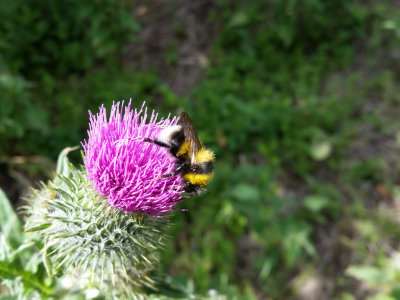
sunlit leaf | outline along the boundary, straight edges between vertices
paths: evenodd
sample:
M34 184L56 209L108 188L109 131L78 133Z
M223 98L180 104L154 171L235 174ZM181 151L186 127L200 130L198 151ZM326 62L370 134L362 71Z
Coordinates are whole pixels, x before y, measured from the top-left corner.
M330 142L326 141L318 143L317 143L311 146L310 150L311 155L315 160L319 161L328 158L332 151L332 146Z
M79 146L75 146L73 147L68 147L62 150L58 157L57 162L56 173L67 177L70 173L69 168L69 161L67 157L68 153L75 150L79 148Z
M317 195L309 195L311 196L307 196L303 201L303 205L308 209L313 212L319 212L323 209L327 207L329 204L329 199L323 196Z
M231 195L235 198L241 201L253 201L251 202L257 201L260 197L260 192L255 186L247 184L240 184L236 186L231 190Z
M394 278L395 273L390 270L386 269L381 269L373 266L365 265L352 265L346 269L346 274L359 280L364 281L372 285L378 285L386 283Z
M14 243L16 243L15 246L19 245L22 239L20 234L22 230L20 222L10 202L5 194L1 188L0 191L0 229L6 239L8 239Z

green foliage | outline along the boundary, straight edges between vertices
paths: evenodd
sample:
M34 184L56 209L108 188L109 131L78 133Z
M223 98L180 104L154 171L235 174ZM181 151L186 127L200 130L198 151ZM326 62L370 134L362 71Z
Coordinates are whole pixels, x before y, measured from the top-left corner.
M105 0L85 1L78 3L66 0L54 2L55 1L28 0L24 1L16 1L7 6L3 4L0 11L0 36L1 34L0 50L4 55L4 59L10 62L11 70L20 72L29 78L35 78L51 74L57 76L65 76L75 72L85 71L94 66L94 64L108 55L120 50L129 38L133 31L138 29L138 25L130 16L127 11L126 3L122 1ZM102 13L97 13L100 9Z
M11 152L11 144L17 139L22 137L26 130L36 130L42 133L46 131L35 116L41 113L31 102L31 96L29 90L30 85L24 78L19 75L11 73L0 55L0 134L4 143L0 150L0 155L4 155Z
M197 127L201 140L217 153L216 174L205 195L182 203L181 207L190 211L174 214L169 232L172 237L161 256L162 268L170 277L159 275L160 283L152 277L157 287L168 287L163 294L178 297L175 292L189 295L202 294L212 299L222 295L230 299L247 299L264 298L279 299L296 298L296 290L290 283L306 270L312 269L326 271L336 291L332 299L354 299L355 280L363 282L376 299L397 299L399 294L397 256L392 256L399 234L395 218L378 217L365 208L376 202L377 193L385 195L386 205L398 196L398 178L392 178L397 159L393 158L387 163L386 151L392 151L396 134L398 140L398 82L399 11L391 1L378 2L305 0L251 1L218 0L209 9L209 17L203 24L214 23L216 30L207 53L207 62L199 82L185 98L178 97L164 81L161 74L173 74L180 63L181 45L172 39L166 43L164 58L172 72L153 68L148 72L124 66L119 56L128 40L136 39L141 43L138 26L125 2L110 0L83 2L24 0L0 5L0 133L2 144L0 155L39 154L54 158L62 147L78 144L86 136L88 108L95 112L102 103L108 108L113 100L132 99L136 107L146 100L148 105L163 113L187 110ZM354 250L354 255L339 253L338 257L349 257L348 265L333 275L324 263L325 253L343 248ZM338 235L328 250L321 245L321 232L329 228ZM173 31L181 39L187 38L186 24L174 20ZM160 6L154 7L146 3L150 20L157 20ZM27 275L44 279L40 272ZM13 258L8 265L22 263ZM58 183L70 191L62 179ZM376 135L388 137L381 141ZM42 281L50 286L55 282Z
M0 7L0 130L3 145L0 154L25 154L27 147L34 153L50 156L54 159L61 148L79 143L85 131L81 120L86 119L88 108L98 107L98 103L118 99L116 95L93 93L101 80L108 82L109 78L114 78L118 71L123 47L138 29L138 25L129 13L127 4L123 1L105 0L75 2L67 1L50 1L23 0L7 4L3 2ZM94 84L89 73L99 64L113 66L106 71L108 79L100 78L100 74L93 75L98 79ZM93 94L87 99L81 96L88 91ZM134 94L134 87L124 97L128 98ZM124 81L125 86L130 85L132 78ZM89 104L96 102L95 107ZM21 145L20 140L25 141ZM110 76L111 71L114 75Z
M340 209L334 202L338 195L331 196L328 189L321 188L322 182L309 188L310 196L305 197L304 206L296 199L279 195L279 183L276 178L279 167L288 168L298 176L306 178L324 162L333 162L340 157L340 148L348 142L348 137L343 128L352 112L354 102L344 101L338 106L338 97L322 96L320 80L330 72L348 63L355 51L349 42L365 34L362 24L366 19L363 8L345 1L334 2L312 1L288 1L243 3L232 1L219 1L216 17L222 13L223 26L214 43L212 57L204 78L193 91L193 100L187 106L204 142L213 145L217 155L216 175L209 187L208 195L184 206L202 216L190 221L193 228L187 230L187 236L202 236L205 242L194 241L182 247L193 249L187 258L176 260L192 274L202 290L214 285L211 278L233 273L236 259L241 255L239 247L245 236L253 250L253 271L262 280L269 280L261 287L271 295L275 293L282 295L282 289L274 289L284 277L276 273L278 266L293 270L302 262L317 255L312 240L314 223L324 224L329 219L336 218ZM202 261L201 267L194 270L184 263ZM226 243L227 235L232 242ZM336 165L332 164L332 170L336 170Z
M21 238L20 234L21 230L21 225L19 220L3 191L0 188L0 207L2 208L0 211L0 223L1 233L8 241L12 246L16 247L21 244Z
M390 243L399 236L400 232L398 224L398 218L384 208L383 210L375 212L367 218L365 214L370 212L360 211L358 217L353 220L358 231L358 235L352 242L359 253L362 253L364 260L363 262L351 264L346 268L345 272L348 277L356 279L373 291L373 296L367 299L398 299L400 286L399 287L400 269L400 255L397 246L391 248ZM364 248L365 244L374 249L373 251L368 251ZM387 249L381 248L383 244L387 245Z
M326 73L349 61L353 48L347 42L362 35L362 27L356 26L364 20L355 7L347 1L332 2L314 1L279 1L275 4L259 2L232 5L231 1L221 1L220 9L226 11L234 10L233 14L226 14L227 24L217 38L212 68L208 70L206 78L199 86L194 93L195 100L190 108L201 129L208 130L204 135L209 138L208 142L217 142L216 132L220 132L227 142L226 149L230 152L244 151L243 149L256 149L273 161L281 161L285 164L296 161L295 167L299 173L310 172L310 153L314 144L329 140L329 136L342 130L337 125L348 117L351 111L351 103L347 102L337 105L338 98L318 97L320 90L320 80ZM338 15L347 15L339 19Z
M0 188L0 277L3 281L1 282L14 294L27 299L31 296L40 294L48 297L51 293L51 286L55 282L47 278L45 269L39 256L34 253L32 243L24 244L24 239L21 233L22 229L20 222L4 192Z
M317 223L324 226L339 219L344 209L339 201L348 201L338 187L312 173L325 168L331 175L330 179L349 178L355 183L372 179L377 183L381 180L384 167L379 160L362 161L355 157L354 168L347 174L345 149L352 143L359 121L353 118L366 96L353 87L360 85L358 75L337 81L328 75L348 65L354 57L355 48L352 42L366 38L371 28L379 29L383 18L395 19L393 14L385 15L384 11L370 10L360 3L345 1L297 1L253 2L219 1L214 19L222 22L220 33L214 41L209 67L205 72L205 78L199 83L190 96L194 100L185 105L197 126L201 139L217 153L216 173L207 195L182 206L196 212L196 217L185 220L175 219L179 223L191 222L189 230L178 225L174 234L186 235L188 240L178 242L179 249L188 249L173 264L175 268L186 270L186 274L193 277L201 290L217 286L219 276L241 272L233 267L245 255L240 245L246 240L252 252L253 274L258 274L259 288L273 298L285 298L290 294L289 287L282 292L282 282L288 281L288 274L300 268L310 260L317 260L318 256L313 239ZM279 187L287 185L286 175L307 185L307 194L288 196ZM232 276L231 284L235 284L236 276ZM192 261L199 262L195 270ZM241 278L240 285L247 281ZM195 239L201 235L201 242Z

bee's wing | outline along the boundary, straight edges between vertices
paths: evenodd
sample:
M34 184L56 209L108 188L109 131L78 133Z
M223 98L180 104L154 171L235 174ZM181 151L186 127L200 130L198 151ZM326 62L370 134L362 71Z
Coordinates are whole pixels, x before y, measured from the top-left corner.
M201 148L202 146L197 134L197 132L193 123L186 112L182 112L180 115L180 119L179 120L182 127L184 134L186 142L187 141L189 149L189 155L193 163L195 157L197 153Z

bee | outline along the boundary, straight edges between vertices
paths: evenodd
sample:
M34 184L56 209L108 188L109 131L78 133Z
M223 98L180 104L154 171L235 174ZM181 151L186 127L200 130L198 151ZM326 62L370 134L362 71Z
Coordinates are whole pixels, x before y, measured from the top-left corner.
M169 126L161 130L158 135L156 140L147 138L142 141L150 142L162 147L168 148L170 152L176 159L175 167L172 173L161 176L168 177L180 174L183 179L183 190L190 196L199 194L204 191L206 186L213 177L213 167L215 156L211 150L204 148L198 137L195 127L193 123L186 112L181 112L178 125Z

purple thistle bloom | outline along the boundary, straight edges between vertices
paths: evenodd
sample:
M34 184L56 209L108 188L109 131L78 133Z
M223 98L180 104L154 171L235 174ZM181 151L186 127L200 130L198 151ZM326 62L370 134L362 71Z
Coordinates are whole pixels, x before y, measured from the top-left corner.
M172 173L175 166L175 162L168 149L143 141L145 137L156 139L160 130L165 127L177 124L178 117L157 121L158 114L153 111L150 119L147 123L147 108L143 104L139 112L131 110L131 102L124 107L124 101L113 104L108 120L104 106L100 106L100 112L94 116L89 110L90 121L87 140L82 143L85 154L84 161L89 179L98 193L105 196L111 205L127 212L142 213L155 217L173 212L172 207L182 200L181 176L173 176L164 179L160 176Z

